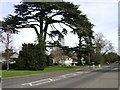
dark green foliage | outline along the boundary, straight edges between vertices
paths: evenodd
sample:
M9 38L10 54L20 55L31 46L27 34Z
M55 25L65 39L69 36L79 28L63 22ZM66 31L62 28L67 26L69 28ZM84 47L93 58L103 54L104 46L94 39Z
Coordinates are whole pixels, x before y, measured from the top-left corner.
M2 65L2 70L6 70L7 69L7 65L8 64L4 63Z
M60 41L62 37L63 39L65 34L66 35L68 30L60 25L64 31L60 32L60 28L55 27L54 23L64 24L65 25L71 28L73 32L77 30L78 30L78 24L79 26L79 30L82 31L83 31L84 28L84 33L81 34L83 38L83 35L90 36L92 32L91 31L92 26L93 26L88 20L85 14L84 16L79 9L78 11L79 5L74 5L73 3L67 2L53 2L45 3L41 2L37 3L33 2L24 2L17 5L15 5L15 11L16 15L10 15L6 18L5 19L5 23L3 24L8 26L8 27L19 28L25 28L27 24L29 27L30 28L34 28L38 38L40 34L44 40L45 42L46 38L46 35L54 36L55 33L48 33L48 26L52 26L52 31L56 31L57 32L55 36L57 35L58 37L58 41ZM31 24L28 22L38 22L38 24ZM40 27L39 28L37 31L36 26ZM61 15L61 18L57 19L57 15L59 18Z
M47 58L47 66L53 66L53 55L48 55Z
M97 53L93 53L91 56L91 62L95 62L95 64L100 64L98 63L103 64L107 64L114 63L114 62L119 60L118 57L120 57L116 54L118 53L110 52L104 55Z
M109 63L114 63L114 62L119 60L118 57L117 53L116 53L111 52L107 54L103 57L105 57L105 61Z
M42 52L41 54L42 50L42 47L38 46L40 45L28 44L23 44L22 51L20 51L19 57L17 61L16 62L15 67L16 65L15 69L26 70L44 70L44 69L46 65L46 54L45 56Z
M84 64L88 65L92 64L91 63L89 59L90 57L88 55L84 55L84 60L87 62Z
M78 35L79 41L79 43L77 47L76 48L77 55L78 59L78 65L79 65L83 64L81 62L81 58L86 55L87 56L92 53L94 49L93 44L93 42L92 42L94 38L92 29L94 25L89 22L86 17L87 16L84 16L85 22L82 22L82 25L81 23L77 24L77 29L75 29L73 33Z

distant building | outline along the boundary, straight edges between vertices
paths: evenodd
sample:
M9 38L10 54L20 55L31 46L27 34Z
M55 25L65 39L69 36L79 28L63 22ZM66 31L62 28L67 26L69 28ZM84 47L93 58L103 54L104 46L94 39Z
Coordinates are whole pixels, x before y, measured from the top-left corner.
M64 64L68 66L75 66L78 62L77 63L77 58L75 58L67 56L62 56L62 57L58 62L55 57L53 60L54 65L56 63L60 64Z
M15 53L13 53L10 57L9 62L12 64L16 62L12 59L18 58L19 54ZM6 62L5 55L4 53L0 53L0 63L5 63Z
M19 54L15 53L11 56L10 57L10 62L11 64L16 63L16 61L12 59L15 59L19 57Z
M14 58L18 58L19 54L15 53L9 58L13 59Z
M77 62L78 63L76 58L72 58L68 57L68 59L67 57L64 63L65 65L70 66L76 66Z

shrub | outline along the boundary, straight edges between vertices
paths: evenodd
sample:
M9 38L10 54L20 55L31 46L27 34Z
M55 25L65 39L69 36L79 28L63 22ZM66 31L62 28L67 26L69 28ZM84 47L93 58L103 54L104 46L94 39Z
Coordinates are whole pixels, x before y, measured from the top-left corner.
M46 55L41 51L43 50L42 47L38 46L40 45L28 44L23 44L22 51L20 51L18 60L16 61L15 68L13 69L22 70L44 70L44 69L46 65Z
M98 64L105 64L105 60L103 56L101 54L97 53L93 53L91 56L91 62L95 62L96 66Z
M48 55L47 58L47 66L53 66L53 59L52 55Z

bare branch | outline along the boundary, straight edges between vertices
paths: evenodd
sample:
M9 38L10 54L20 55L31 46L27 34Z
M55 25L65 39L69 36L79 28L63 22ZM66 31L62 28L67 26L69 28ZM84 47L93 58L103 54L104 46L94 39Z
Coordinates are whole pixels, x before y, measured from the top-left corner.
M64 29L60 23L59 22L60 27Z
M57 30L55 26L53 25L55 24L52 24L54 29Z
M54 30L52 24L50 24L50 25L52 29L53 30Z

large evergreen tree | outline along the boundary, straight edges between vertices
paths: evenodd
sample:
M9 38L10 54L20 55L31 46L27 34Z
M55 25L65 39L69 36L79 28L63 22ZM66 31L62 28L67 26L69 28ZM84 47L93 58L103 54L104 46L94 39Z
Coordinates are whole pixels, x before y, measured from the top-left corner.
M81 23L79 21L79 24L77 24L77 30L76 28L73 32L72 30L72 33L77 34L78 38L79 38L79 42L78 46L74 48L77 54L78 60L78 65L81 65L82 64L81 60L82 56L83 58L87 56L89 59L89 61L86 62L90 63L90 57L91 54L94 50L93 40L94 40L93 30L92 29L94 25L92 24L86 19L86 21Z
M86 32L88 32L87 28L90 32L91 30L91 24L88 20L86 16L86 15L81 14L81 12L82 11L78 10L79 6L72 3L66 2L53 2L45 3L41 2L37 3L33 2L22 2L21 4L15 5L15 11L16 15L10 15L6 18L5 19L4 27L12 28L14 31L17 28L33 28L35 31L38 38L38 43L40 47L40 51L43 56L45 55L46 43L46 39L47 35L48 35L53 38L53 37L58 36L58 41L61 41L61 38L64 38L64 35L66 35L68 30L67 31L65 26L70 27L73 32L77 32L79 37L78 28L80 31L84 31L87 30ZM62 31L61 32L60 28L55 27L55 24L58 23L62 29ZM90 34L84 33L86 35L83 35L82 33L81 37L88 36L92 34L88 33ZM52 29L50 32L49 29L49 25ZM64 27L62 26L64 23ZM85 29L82 29L83 27ZM90 24L89 26L87 25ZM79 24L79 28L78 26ZM81 29L79 29L80 27ZM56 41L53 43L55 43ZM81 46L80 44L79 46Z

